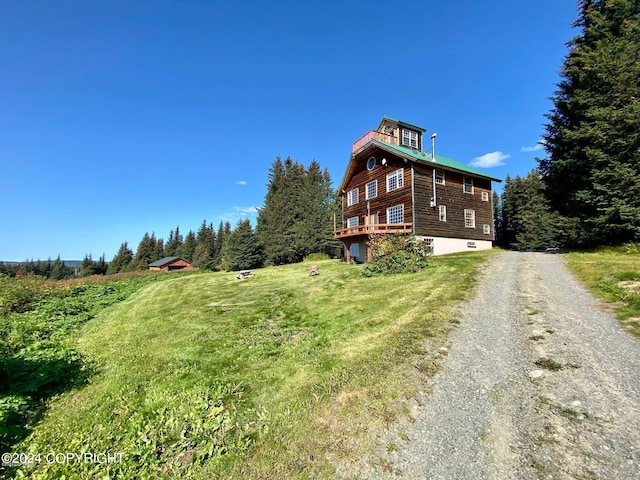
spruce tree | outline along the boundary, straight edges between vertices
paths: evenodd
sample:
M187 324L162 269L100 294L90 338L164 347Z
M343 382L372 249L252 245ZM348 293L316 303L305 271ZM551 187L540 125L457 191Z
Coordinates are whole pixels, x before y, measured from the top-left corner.
M136 251L132 265L131 265L133 270L147 270L149 264L156 260L154 257L155 255L155 245L147 231L145 233L140 242Z
M640 238L640 2L636 0L584 0L579 3L579 17L575 24L581 31L569 44L569 52L564 61L561 80L553 99L554 107L547 117L549 121L544 137L548 157L539 160L547 195L553 208L565 217L572 218L579 227L579 240L589 244L615 244Z
M208 225L205 218L202 223L196 235L196 243L193 254L192 263L199 268L213 270L215 266L214 256L215 238L215 234L211 224Z
M113 274L125 271L129 271L133 260L134 253L129 247L126 241L122 243L118 251L112 260L109 264L107 270L107 274Z
M222 250L222 265L225 270L243 270L257 268L262 266L264 262L264 258L263 251L259 243L249 220L239 220L234 230L225 237L224 244Z
M331 255L339 253L339 246L333 238L333 214L335 210L334 192L331 188L331 180L327 170L322 171L320 165L313 160L307 170L303 165L288 158L284 161L278 156L274 161L268 173L269 183L263 207L259 211L256 232L260 241L264 248L267 263L275 265L300 261L310 253L319 252Z
M178 256L183 242L183 238L180 232L178 225L175 230L170 231L169 237L165 245L164 256L169 257L174 256Z
M192 263L194 257L195 251L197 244L196 235L191 229L185 237L184 241L180 247L177 255Z

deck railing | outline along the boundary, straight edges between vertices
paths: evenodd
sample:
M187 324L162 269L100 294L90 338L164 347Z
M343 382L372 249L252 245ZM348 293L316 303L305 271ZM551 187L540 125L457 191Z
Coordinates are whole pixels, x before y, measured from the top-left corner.
M378 224L362 225L334 230L334 237L338 239L346 237L361 235L375 234L380 233L384 234L397 233L412 233L412 223L395 223L391 224Z
M398 138L392 135L386 134L378 131L370 130L357 140L352 146L352 154L354 154L360 150L368 144L373 140L377 140L391 144L398 145Z

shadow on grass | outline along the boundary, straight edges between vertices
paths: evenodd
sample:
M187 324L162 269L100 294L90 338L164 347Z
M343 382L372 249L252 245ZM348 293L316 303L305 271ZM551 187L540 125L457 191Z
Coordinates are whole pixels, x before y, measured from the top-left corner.
M84 357L79 353L53 341L39 342L11 357L0 360L0 452L9 452L13 446L28 436L33 426L39 421L46 409L47 400L56 395L85 384L92 373L92 369Z

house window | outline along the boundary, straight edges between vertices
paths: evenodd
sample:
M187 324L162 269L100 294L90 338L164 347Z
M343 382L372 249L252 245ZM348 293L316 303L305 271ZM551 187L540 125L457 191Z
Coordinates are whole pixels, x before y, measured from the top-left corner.
M489 201L489 196L488 192L483 191L481 195L482 199L482 201Z
M409 146L413 148L418 148L418 137L417 132L405 129L402 129L402 145Z
M473 178L469 177L464 177L464 193L474 194L473 182Z
M446 206L444 205L440 205L439 208L439 221L446 222Z
M490 225L488 224L484 224L483 227L483 233L486 234L490 234L491 232Z
M359 217L352 217L347 219L347 226L348 228L352 228L358 226L359 224Z
M358 203L359 199L358 198L358 190L357 188L348 192L347 197L347 206L351 206Z
M387 223L392 224L404 223L404 205L402 204L400 205L394 206L387 209Z
M470 209L465 209L464 211L465 225L466 228L475 228L475 211Z
M393 191L403 187L403 169L400 169L386 176L387 186L387 192Z
M370 157L368 160L367 164L367 168L368 170L372 170L375 167L376 161L375 157Z
M444 171L435 169L435 180L436 184L439 184L444 185L445 183L445 178Z
M427 238L424 238L424 242L425 248L428 253L433 253L433 249L434 239L432 238Z
M377 196L377 181L373 181L366 184L366 199L368 199L373 198Z

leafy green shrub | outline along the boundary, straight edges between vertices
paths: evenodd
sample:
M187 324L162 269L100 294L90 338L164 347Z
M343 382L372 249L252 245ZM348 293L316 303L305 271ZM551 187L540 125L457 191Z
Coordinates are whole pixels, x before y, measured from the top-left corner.
M367 264L363 270L362 274L368 277L379 275L384 275L408 272L413 273L421 270L429 265L428 257L430 253L424 243L420 241L413 235L399 235L401 234L388 235L380 234L372 237L369 242L369 246L371 249L372 261Z
M45 293L45 288L46 278L30 274L24 275L13 278L0 273L0 315L12 312L22 312L28 310L31 304L37 296Z
M90 361L72 348L69 338L79 326L92 318L101 310L108 306L124 300L143 286L158 279L173 278L181 273L168 274L116 276L77 280L52 281L30 274L12 278L0 274L0 451L6 451L16 442L28 434L29 422L46 407L46 400L51 396L84 383L91 373Z

